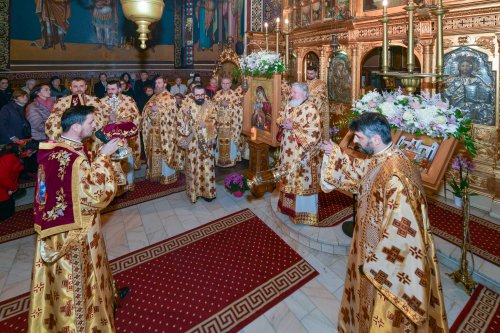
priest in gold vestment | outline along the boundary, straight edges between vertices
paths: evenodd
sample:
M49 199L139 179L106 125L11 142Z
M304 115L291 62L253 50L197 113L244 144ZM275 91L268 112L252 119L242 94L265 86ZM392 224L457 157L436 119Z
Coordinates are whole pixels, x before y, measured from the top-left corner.
M217 109L218 117L218 129L217 148L215 154L216 165L222 167L231 167L241 160L241 136L243 117L243 103L244 91L240 86L235 90L231 89L231 80L228 76L221 79L221 85L222 89L215 94L213 101Z
M196 203L198 197L202 197L207 201L211 201L216 197L215 176L215 168L214 147L217 134L217 111L211 101L206 99L205 89L200 86L196 86L193 91L194 100L186 98L182 111L185 114L179 118L178 128L179 140L179 145L185 150L186 156L185 175L186 173L186 192L192 203Z
M116 151L119 139L112 140L103 146L94 161L90 162L81 140L91 135L95 128L91 106L81 106L68 109L62 116L62 137L55 142L40 143L38 155L39 166L34 205L35 230L37 234L36 248L33 267L29 316L29 332L35 333L52 332L114 332L113 308L115 303L115 287L108 261L100 221L100 210L106 207L114 198L116 185L109 155Z
M168 159L169 154L165 154L165 149L169 149L169 147L162 147L162 140L161 115L172 111L169 110L176 110L175 99L167 90L167 81L162 77L158 77L155 81L155 95L148 101L143 110L142 129L144 143L144 147L147 159L148 170L146 176L148 179L159 180L161 184L171 184L177 181L178 177L178 172L175 168L174 161Z
M110 109L109 106L101 102L99 98L85 94L87 87L86 81L82 78L74 78L71 82L70 88L72 95L62 97L55 103L51 113L45 124L45 128L46 134L49 140L55 140L59 138L62 133L61 120L62 114L69 108L74 106L85 105L94 107L94 118L97 130L101 128L105 125L104 119L104 115L110 113ZM102 143L93 135L85 139L85 145L91 154L91 158L97 156L100 147Z
M104 114L104 125L118 121L124 121L131 122L139 128L140 128L142 118L136 103L132 97L122 94L120 84L118 80L112 80L108 82L106 89L107 91L107 96L103 97L101 100L104 104L109 106L108 113ZM140 169L141 163L140 157L141 153L140 137L138 135L128 140L128 146L133 150L133 169Z
M398 149L392 145L389 123L383 115L376 113L366 113L351 122L349 128L354 137L353 142L359 144L362 150L370 156L366 159L351 158L331 141L323 144L324 155L321 173L321 187L326 193L336 188L358 193L358 212L347 267L344 290L338 321L338 328L340 333L377 332L431 332L448 333L447 321L437 258L429 223L426 200L419 172L413 163Z
M294 83L291 87L291 100L285 110L281 112L277 120L278 125L282 128L282 133L279 172L288 172L279 185L280 193L278 208L281 212L289 216L293 223L314 225L318 223L319 164L318 151L321 138L321 123L319 111L315 104L308 97L308 91L306 83Z
M322 121L322 129L323 127L322 136L323 140L327 140L330 138L329 129L329 109L328 92L326 83L318 78L318 72L316 68L312 66L308 66L306 72L307 80L306 82L308 86L310 97L313 102L316 106L319 109Z

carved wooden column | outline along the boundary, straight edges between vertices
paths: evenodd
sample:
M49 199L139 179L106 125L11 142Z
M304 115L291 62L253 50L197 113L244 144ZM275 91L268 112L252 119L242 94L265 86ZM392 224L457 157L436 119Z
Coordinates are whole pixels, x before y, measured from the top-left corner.
M320 56L319 72L319 79L325 82L326 82L326 78L325 71L326 68L325 63L325 55L326 53L324 48L323 46L320 50Z
M327 77L328 71L328 62L330 58L332 53L332 49L331 46L327 45L323 45L322 48L321 53L323 57L322 66L321 78L324 82L328 82L328 75Z
M418 24L420 28L419 37L419 43L423 49L421 50L422 54L421 73L433 73L433 40L432 21L428 18L422 18ZM432 78L423 78L421 86L422 91L430 93L432 92Z
M303 80L303 74L304 70L303 66L304 54L305 56L304 48L298 48L297 53L297 81L302 82Z
M420 40L420 43L423 47L423 56L422 73L433 73L433 61L434 57L433 46L433 39L426 39L424 40ZM432 78L424 78L421 87L422 91L426 92L431 93L433 87Z
M361 76L360 69L360 59L358 59L358 47L356 44L352 44L351 46L350 44L351 56L351 61L352 69L351 67L352 85L352 99L354 100L359 98L360 92L360 74Z

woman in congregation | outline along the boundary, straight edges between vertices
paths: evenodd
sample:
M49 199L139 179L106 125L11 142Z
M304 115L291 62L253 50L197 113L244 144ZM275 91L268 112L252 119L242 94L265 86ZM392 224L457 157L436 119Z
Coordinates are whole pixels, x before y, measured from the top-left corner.
M134 85L134 81L129 73L125 72L120 76L120 81L122 81L122 80L126 83L127 87L127 90L132 90L132 95L133 93ZM123 90L123 88L121 89ZM121 92L123 93L123 91Z
M45 133L45 123L49 116L54 106L54 100L51 96L51 90L49 84L42 84L34 87L31 92L30 97L31 103L27 107L25 113L26 118L30 124L31 128L31 135L34 140L39 141L45 141L48 139Z

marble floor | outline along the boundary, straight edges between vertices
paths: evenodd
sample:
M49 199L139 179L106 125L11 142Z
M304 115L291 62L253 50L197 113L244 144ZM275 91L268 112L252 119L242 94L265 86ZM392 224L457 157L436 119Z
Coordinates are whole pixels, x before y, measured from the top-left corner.
M276 194L268 193L261 199L235 198L224 189L223 180L219 178L217 186L217 199L209 203L201 200L192 205L184 192L178 193L102 215L103 230L109 258L112 259L181 233L241 209L249 208L277 233L321 274L245 327L241 332L249 333L298 332L325 333L337 332L336 328L346 269L346 256L329 254L308 248L286 235L277 227L276 222L272 217L271 196ZM0 301L28 292L30 285L30 276L35 243L35 236L29 236L24 238L0 244ZM446 276L451 270L441 264L441 275L449 324L451 325L470 297Z

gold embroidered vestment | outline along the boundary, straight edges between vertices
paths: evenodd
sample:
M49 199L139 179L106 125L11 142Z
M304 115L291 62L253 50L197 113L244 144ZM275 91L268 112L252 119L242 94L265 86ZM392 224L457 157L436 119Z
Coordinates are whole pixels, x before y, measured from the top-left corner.
M175 169L176 163L173 153L173 141L162 143L162 117L164 118L170 114L171 110L176 110L174 98L167 90L153 96L146 104L143 110L143 119L142 130L144 143L144 147L148 163L148 168L146 177L153 180L158 180L163 184L170 184L177 181L178 173L176 172L168 176L163 175L162 170L162 162L171 169ZM164 140L171 135L171 133L163 133ZM163 131L167 130L164 119L164 127Z
M55 140L59 139L62 133L61 118L64 112L72 106L71 102L74 96L70 95L58 99L54 106L52 111L45 124L45 131L49 140ZM105 115L110 113L111 111L110 107L102 102L99 98L87 95L82 95L84 105L91 106L95 108L93 115L96 126L96 129L101 129L105 124ZM87 138L84 143L92 157L93 158L98 155L99 148L101 147L102 143L94 136Z
M216 197L215 178L215 170L214 149L213 144L217 136L217 112L211 101L206 100L202 106L197 105L192 98L186 98L183 108L191 110L191 115L184 115L179 118L178 128L179 140L187 141L185 170L186 178L186 188L187 194L192 202L196 202L197 198L200 197L211 199ZM200 125L205 122L205 129Z
M329 106L327 85L324 81L317 79L307 80L306 82L308 86L310 97L309 97L318 108L321 116L323 130L322 135L323 140L330 140L329 127Z
M292 119L293 125L292 130L284 130L281 145L279 170L290 172L287 176L283 177L279 185L280 193L280 197L279 206L283 207L298 214L291 220L295 223L310 224L314 224L318 222L317 213L296 213L296 200L289 198L285 198L286 194L305 196L317 195L319 191L319 164L317 152L318 147L321 137L321 123L319 111L315 104L309 98L300 105L296 107L287 106L280 116L277 120L279 126L287 118ZM282 212L287 213L283 208Z
M372 332L447 332L448 330L438 264L427 214L427 205L419 173L411 162L396 148L391 148L366 160L350 157L342 152L336 144L330 156L324 157L321 175L321 184L324 191L328 192L335 188L347 190L358 194L358 212L348 262L348 267L338 323L339 332L345 333Z
M132 122L139 130L142 122L142 118L138 108L135 102L131 97L126 95L120 94L118 98L120 102L118 106L115 111L115 121L123 121ZM140 137L138 134L137 136L130 138L127 143L130 148L132 148L134 159L134 165L135 169L139 169L141 165L141 148ZM109 113L103 113L104 121L103 119L104 124L110 123L110 116L112 111L110 106L110 108L104 111ZM106 96L100 100L106 105L109 105L110 96Z
M236 147L237 151L241 151L241 136L243 117L243 107L242 103L244 94L242 88L240 86L235 90L219 90L215 95L213 100L217 109L218 117L218 145L219 155L216 164L222 167L230 167L235 165L237 161L241 160L240 155L232 159L230 156L230 141L232 141ZM228 102L227 106L222 105L223 101Z
M77 218L81 220L81 228L51 234L46 237L37 236L32 278L30 306L28 323L30 332L36 333L51 332L114 332L113 308L114 304L114 284L107 257L100 221L100 210L106 207L113 199L117 187L109 156L100 155L90 164L83 150L79 150L80 157L69 170L73 170L71 174L66 174L67 181L72 182L72 191L66 200L79 200L81 211L75 212ZM69 141L58 143L72 150L77 146ZM56 193L45 193L49 196Z

